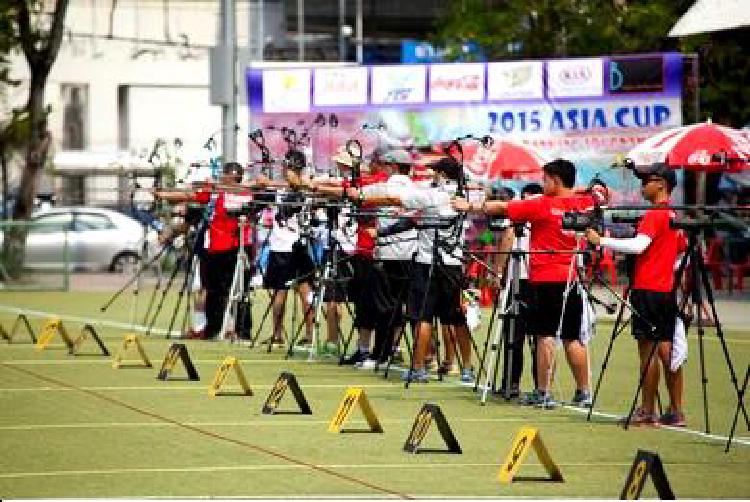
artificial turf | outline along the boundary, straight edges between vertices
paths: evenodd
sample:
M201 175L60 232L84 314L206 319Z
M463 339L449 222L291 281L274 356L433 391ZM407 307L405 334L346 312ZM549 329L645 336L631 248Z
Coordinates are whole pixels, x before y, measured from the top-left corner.
M22 332L9 344L0 341L0 497L292 497L296 496L417 497L618 497L638 448L659 453L674 491L679 498L750 498L750 438L741 420L738 430L741 440L724 454L724 441L682 431L636 428L625 431L611 417L627 411L637 383L634 344L627 333L617 339L596 409L598 413L587 423L585 414L566 408L544 411L492 399L482 407L470 387L461 386L454 377L404 388L395 371L387 381L372 372L338 366L333 358L309 362L304 354L285 361L284 353L222 342L185 341L202 381L187 382L179 362L170 381L156 380L158 367L172 341L155 334L141 340L155 367L112 369L111 358L94 354L96 346L89 340L83 348L85 355L69 356L58 340L47 350L35 350ZM103 314L99 309L109 295L94 292L38 293L0 293L0 305L80 317L94 322L108 347L115 354L127 329L99 324L102 320L127 323L131 313L129 300L126 296ZM525 479L503 486L496 475L520 426L535 426L566 480L561 483ZM440 405L464 451L461 455L436 453L409 454L401 450L417 413L426 401ZM726 436L737 403L715 331L708 329L705 344L711 433ZM329 433L328 424L348 386L363 387L384 428L384 433ZM311 416L293 414L262 415L262 404L281 370L294 372L314 412ZM223 357L237 355L255 395L208 397L207 389ZM696 336L691 332L691 353L686 370L686 406L689 430L703 430L703 410ZM750 358L750 337L746 331L727 332L727 344L740 377ZM597 378L612 326L603 323L592 345L592 371ZM556 390L561 398L569 398L574 388L561 352ZM545 473L532 453L519 474L539 478ZM440 438L434 426L425 439L425 448L441 448ZM289 391L280 402L280 409L293 411L296 405ZM167 325L173 298L167 298L159 326ZM9 330L15 314L0 310L0 322ZM258 322L267 302L264 295L256 302L255 317ZM348 426L364 427L362 415L356 410ZM66 328L76 334L82 323L64 319ZM488 315L474 338L483 343ZM31 316L32 323L38 332L46 318ZM232 372L227 379L229 390L238 389ZM649 481L642 496L656 495ZM139 310L144 311L148 295L143 292Z

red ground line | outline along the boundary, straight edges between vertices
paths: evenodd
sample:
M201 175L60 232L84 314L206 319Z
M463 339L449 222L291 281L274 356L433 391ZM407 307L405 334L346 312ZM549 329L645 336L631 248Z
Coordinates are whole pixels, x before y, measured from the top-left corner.
M299 465L324 474L386 494L403 499L413 499L410 496L384 487L379 486L355 477L342 474L333 470L300 460L276 451L244 441L225 436L177 421L150 411L142 409L122 401L110 397L91 390L81 388L56 379L39 374L27 369L0 362L3 367L27 374L43 381L81 392L122 407L142 415L175 425L184 429L215 439L233 444L283 460L293 464Z

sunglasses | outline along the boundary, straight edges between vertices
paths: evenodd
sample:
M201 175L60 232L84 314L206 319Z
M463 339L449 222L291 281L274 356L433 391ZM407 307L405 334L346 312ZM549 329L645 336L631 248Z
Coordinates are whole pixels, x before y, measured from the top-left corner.
M651 176L647 178L641 180L642 186L644 186L652 182L657 181L665 181L662 178L654 176Z

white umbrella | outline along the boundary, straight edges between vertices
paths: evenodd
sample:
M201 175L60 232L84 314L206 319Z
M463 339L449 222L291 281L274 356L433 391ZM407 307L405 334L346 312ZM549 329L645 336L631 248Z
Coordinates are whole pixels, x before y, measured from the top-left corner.
M695 34L733 29L750 25L750 6L748 0L697 0L693 5L678 21L669 32L668 37L681 37Z

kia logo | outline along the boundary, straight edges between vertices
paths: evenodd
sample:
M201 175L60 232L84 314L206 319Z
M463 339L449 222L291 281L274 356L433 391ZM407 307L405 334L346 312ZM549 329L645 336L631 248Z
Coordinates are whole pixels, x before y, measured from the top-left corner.
M563 83L570 85L572 85L590 80L592 76L591 68L587 66L575 66L561 69L558 74L558 79Z

